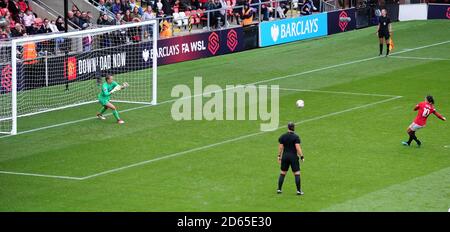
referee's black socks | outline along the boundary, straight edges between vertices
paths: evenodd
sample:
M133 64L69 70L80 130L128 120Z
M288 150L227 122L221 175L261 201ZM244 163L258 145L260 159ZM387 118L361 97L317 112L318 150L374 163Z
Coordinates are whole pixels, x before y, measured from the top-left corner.
M387 45L387 51L386 56L388 56L390 51L390 44L389 43L385 44Z
M300 175L295 175L295 184L296 182L297 191L299 191L300 193L301 189L301 186Z
M383 43L381 43L379 44L379 48L380 52L379 55L382 55L383 51Z
M281 174L280 174L278 182L278 190L281 190L282 188L283 183L284 181L285 175Z

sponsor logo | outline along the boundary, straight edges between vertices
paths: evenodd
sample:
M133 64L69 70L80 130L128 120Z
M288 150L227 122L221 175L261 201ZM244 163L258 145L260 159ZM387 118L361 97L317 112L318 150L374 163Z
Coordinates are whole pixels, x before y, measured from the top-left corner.
M349 19L348 15L346 11L342 11L339 15L339 26L341 30L341 31L345 31L346 27L347 28L349 20L347 19Z
M64 66L64 76L69 80L75 80L77 76L77 61L76 57L70 57L65 61Z
M142 53L143 60L146 62L149 60L150 55L150 51L148 49L144 49Z
M214 56L219 49L220 47L220 40L218 34L215 32L212 32L208 38L208 49Z
M327 13L321 13L312 15L292 18L274 21L265 21L260 23L260 30L259 34L260 38L259 43L261 47L269 46L279 44L301 40L327 35L328 32Z
M279 33L279 29L278 25L274 24L273 26L272 24L271 31L271 36L273 41L276 42L278 39Z
M79 60L74 62L77 64L75 72L79 75L88 74L97 72L98 70L103 71L114 69L118 69L122 68L126 66L126 56L127 56L126 52L121 52L117 53L111 54L89 58L83 59L77 59Z
M230 51L234 51L236 47L238 44L238 38L237 34L235 30L230 30L227 35L227 45L230 50Z
M447 8L446 16L449 20L450 18L450 7Z
M11 65L7 65L2 69L1 76L1 86L8 92L10 92L12 88L12 69Z

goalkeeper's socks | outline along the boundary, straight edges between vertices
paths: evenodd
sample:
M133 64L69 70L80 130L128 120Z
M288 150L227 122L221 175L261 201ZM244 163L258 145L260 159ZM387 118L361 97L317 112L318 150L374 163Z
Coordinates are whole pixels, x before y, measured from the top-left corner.
M100 111L100 113L98 114L102 115L106 112L107 108L105 107L103 107Z
M113 114L116 119L116 120L120 120L119 114L117 110L115 110L114 109Z

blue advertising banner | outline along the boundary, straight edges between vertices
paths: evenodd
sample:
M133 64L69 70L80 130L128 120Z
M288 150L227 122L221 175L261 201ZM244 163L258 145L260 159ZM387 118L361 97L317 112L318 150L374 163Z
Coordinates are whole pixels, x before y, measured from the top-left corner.
M312 15L286 19L274 21L264 22L260 23L260 47L275 45L285 43L301 40L323 36L326 36L328 33L327 17L327 13L321 13Z

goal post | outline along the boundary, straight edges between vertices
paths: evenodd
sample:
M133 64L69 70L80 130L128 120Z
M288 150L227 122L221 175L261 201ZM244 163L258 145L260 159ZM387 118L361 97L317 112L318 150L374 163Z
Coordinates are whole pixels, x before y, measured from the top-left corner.
M10 42L10 61L0 65L2 69L2 84L0 88L0 134L18 134L20 125L18 119L53 111L90 104L98 102L97 96L100 92L104 77L109 74L114 75L114 80L121 84L126 81L130 86L125 90L117 92L111 97L111 101L132 104L140 104L157 105L157 45L159 25L157 20L148 21L63 33L33 36L15 39ZM10 73L4 73L7 67Z

